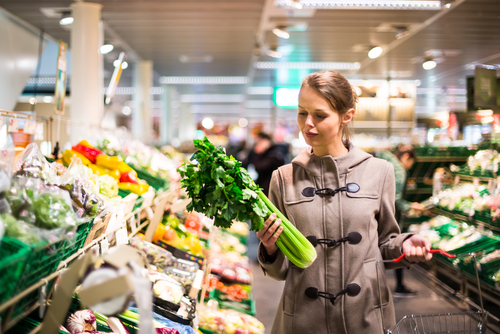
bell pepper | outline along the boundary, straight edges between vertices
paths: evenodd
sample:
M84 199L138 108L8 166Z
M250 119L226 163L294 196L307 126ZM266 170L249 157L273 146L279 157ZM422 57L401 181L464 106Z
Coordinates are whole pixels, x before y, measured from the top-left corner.
M85 156L80 153L73 150L68 150L64 151L62 156L63 164L67 166L69 166L71 163L73 156L77 156L76 157L81 159L83 165L87 166L91 164L91 162Z
M122 182L118 184L119 188L123 190L129 191L136 194L141 195L145 193L149 190L149 185L145 184L136 184L128 182Z
M120 181L120 182L125 183L129 182L130 183L138 184L139 183L137 178L136 174L132 172L127 172L129 173L125 173L121 174Z
M96 157L104 154L103 152L95 148L93 148L80 144L85 141L83 141L78 144L72 147L72 151L73 150L80 153L88 159L91 163L95 163L96 161Z
M90 164L88 167L91 169L94 174L99 175L108 175L112 177L117 180L120 180L120 174L118 170L112 170L98 166L94 164Z
M110 169L115 169L119 170L121 175L122 174L132 172L136 174L134 170L123 161L120 157L116 156L113 156L101 155L96 158L96 164Z

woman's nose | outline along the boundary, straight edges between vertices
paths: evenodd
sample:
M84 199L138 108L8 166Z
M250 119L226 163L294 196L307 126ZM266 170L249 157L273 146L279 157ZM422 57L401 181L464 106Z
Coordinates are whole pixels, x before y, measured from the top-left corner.
M310 115L308 115L305 122L305 125L311 128L315 127L314 126L313 117Z

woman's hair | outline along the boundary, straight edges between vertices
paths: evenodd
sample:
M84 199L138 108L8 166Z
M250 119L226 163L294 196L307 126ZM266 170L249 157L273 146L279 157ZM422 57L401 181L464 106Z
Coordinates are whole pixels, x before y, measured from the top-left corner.
M409 154L409 158L416 160L416 154L412 146L408 145L399 145L394 152L394 156L395 154L401 161L401 157L407 153Z
M257 135L258 138L265 139L271 141L272 141L272 139L270 135L264 132L259 132Z
M312 88L319 92L324 97L328 100L332 108L342 117L351 109L355 109L355 105L357 101L357 95L347 79L339 73L334 71L326 71L322 72L317 72L309 74L302 82L302 87L307 86ZM342 141L347 145L354 132L351 122L345 126L342 126Z

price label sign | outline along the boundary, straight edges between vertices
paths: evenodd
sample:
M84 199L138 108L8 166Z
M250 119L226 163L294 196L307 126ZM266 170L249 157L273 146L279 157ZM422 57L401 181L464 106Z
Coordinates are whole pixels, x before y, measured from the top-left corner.
M8 131L9 132L18 132L19 128L19 120L14 118L11 118L9 122Z
M122 228L116 232L116 242L117 246L121 245L125 245L129 243L127 230L126 228Z
M26 121L25 124L24 129L24 133L29 134L33 134L36 132L37 126L37 122L35 121Z
M101 251L101 255L103 255L107 253L109 249L109 243L107 239L108 238L104 238L100 243Z

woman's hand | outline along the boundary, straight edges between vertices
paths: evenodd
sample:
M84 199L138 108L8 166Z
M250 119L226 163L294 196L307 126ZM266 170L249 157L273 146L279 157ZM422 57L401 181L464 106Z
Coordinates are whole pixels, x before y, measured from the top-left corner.
M283 229L280 225L281 223L281 219L277 219L273 224L273 222L276 218L276 214L274 213L264 222L264 227L256 233L257 236L261 241L268 255L271 256L275 254L278 249L276 242Z
M425 238L419 235L414 235L403 242L402 248L404 253L406 254L405 258L410 262L418 262L429 261L432 257L432 253L428 253L431 249L431 243Z

